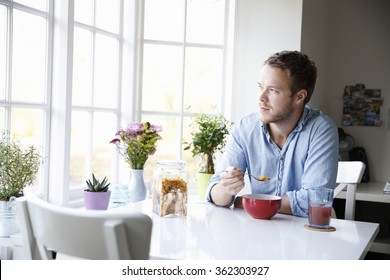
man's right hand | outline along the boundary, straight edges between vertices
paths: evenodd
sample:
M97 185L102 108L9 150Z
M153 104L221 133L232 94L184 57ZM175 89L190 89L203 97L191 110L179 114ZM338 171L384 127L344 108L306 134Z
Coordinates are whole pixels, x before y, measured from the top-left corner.
M234 198L245 186L244 182L244 178L242 170L238 169L235 167L230 167L225 171L220 174L220 178L221 178L220 182L213 186L211 190L211 197L213 202L217 205L221 206L225 206L231 203Z

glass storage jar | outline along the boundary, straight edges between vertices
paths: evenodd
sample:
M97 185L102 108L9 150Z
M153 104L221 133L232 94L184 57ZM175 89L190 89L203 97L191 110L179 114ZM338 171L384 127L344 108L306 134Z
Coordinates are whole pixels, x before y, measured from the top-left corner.
M188 180L187 175L184 170L185 166L185 161L168 160L157 160L157 169L154 173L152 198L153 206L153 211L160 216L174 215L185 216L187 215L187 195L188 191L187 182Z

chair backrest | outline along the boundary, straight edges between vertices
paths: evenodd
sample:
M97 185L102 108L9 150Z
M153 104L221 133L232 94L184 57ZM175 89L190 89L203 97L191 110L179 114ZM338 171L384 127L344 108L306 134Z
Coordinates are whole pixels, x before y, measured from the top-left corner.
M25 196L17 199L17 211L20 223L20 227L27 259L52 259L51 251L71 256L76 258L89 259L148 259L150 248L152 221L150 217L141 213L129 213L73 209L51 204L36 197Z
M340 192L346 188L346 193L345 216L344 218L348 220L354 220L355 216L356 192L357 184L360 183L365 169L365 164L360 161L338 161L338 170L336 182L338 184L334 191L334 197L336 197Z

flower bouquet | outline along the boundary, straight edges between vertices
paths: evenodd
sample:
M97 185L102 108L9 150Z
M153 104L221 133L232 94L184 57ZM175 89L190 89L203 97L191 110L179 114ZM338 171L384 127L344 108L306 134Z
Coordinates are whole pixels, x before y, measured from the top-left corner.
M162 138L159 133L163 130L161 126L153 125L148 122L130 122L125 129L121 129L117 131L116 136L117 137L109 142L115 144L118 150L130 167L130 171L131 175L129 185L129 201L134 202L144 200L146 196L146 186L143 178L144 166L149 156L154 154L156 150L156 144L158 140Z
M149 156L154 154L156 150L156 144L158 140L163 138L158 133L162 131L162 127L145 122L130 122L125 129L119 129L115 135L118 136L109 142L117 145L118 150L125 160L129 165L131 169L143 169L146 162Z

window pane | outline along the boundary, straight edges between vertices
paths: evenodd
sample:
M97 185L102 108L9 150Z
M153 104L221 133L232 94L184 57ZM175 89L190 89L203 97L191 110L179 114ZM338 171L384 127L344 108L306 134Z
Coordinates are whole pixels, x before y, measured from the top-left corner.
M45 66L46 60L46 20L40 17L30 14L15 10L14 10L13 43L13 53L12 60L13 64L12 71L12 99L27 102L44 102L45 84L45 76L46 70Z
M86 112L74 111L72 113L71 138L71 144L70 167L70 184L71 188L76 188L84 185L85 177L87 166L87 155L89 155L90 145L90 126L91 128L90 114Z
M112 133L116 131L116 126L117 122L115 114L111 113L94 113L92 141L93 145L92 158L92 172L97 176L101 178L105 176L111 180L111 176L113 168L114 161L113 152L113 145L109 143L113 138L114 133Z
M11 124L10 131L12 137L16 137L20 142L23 146L29 146L33 145L39 152L42 157L43 162L45 160L45 156L43 153L44 147L43 149L44 139L43 141L44 133L44 111L39 109L12 108L11 113ZM36 180L33 185L34 187L34 192L42 192L43 185L42 182L43 169L43 165L41 165Z
M142 110L171 111L180 111L181 98L181 70L182 52L180 47L155 45L145 45L144 48L143 75L143 93Z
M6 12L7 10L4 6L0 6L0 100L4 100L5 98L6 82L6 66L7 68L6 61L6 40L7 16Z
M47 4L48 0L14 0L14 2L17 2L24 5L38 9L43 11L47 11Z
M86 24L91 25L93 24L93 0L75 0L75 5L74 10L75 8L75 13L74 17L75 21Z
M37 148L41 150L43 146L43 117L44 115L42 110L36 109L13 108L11 111L11 134L19 139L23 145L33 145Z
M91 101L92 91L91 87L92 85L91 79L92 67L92 36L91 32L80 28L74 28L74 48L73 71L73 90L72 101L73 105L91 105Z
M118 0L109 0L111 1L103 0L96 0L96 27L115 33L119 33L120 6L120 1Z
M221 111L220 102L221 104L222 84L222 70L223 54L222 50L201 48L187 48L186 55L185 80L184 108L189 108L190 112L214 113Z
M118 57L119 47L118 42L116 39L96 34L96 41L95 67L94 82L94 106L109 107L113 108L117 106L118 86Z
M168 1L154 0L145 0L145 9L144 32L144 38L147 39L159 40L178 41L183 41L184 29L184 0L172 0Z
M183 160L186 161L186 164L188 172L193 175L197 173L199 170L200 165L202 162L202 158L199 156L193 157L193 156L190 150L186 150L188 151L183 151ZM192 136L191 135L192 129L191 124L193 123L194 119L193 117L184 117L183 120L183 138L182 140L186 141L190 141Z
M187 23L186 38L188 42L204 43L211 44L218 44L222 45L224 40L224 30L225 8L225 0L193 0L187 2Z

